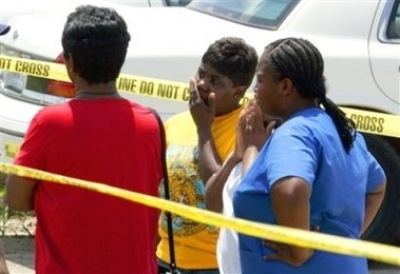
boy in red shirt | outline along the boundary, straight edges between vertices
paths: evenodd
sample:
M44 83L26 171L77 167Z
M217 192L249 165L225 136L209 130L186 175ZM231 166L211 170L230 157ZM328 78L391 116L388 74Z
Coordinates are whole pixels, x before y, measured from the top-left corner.
M158 197L158 185L163 176L162 171L160 130L156 118L147 108L122 98L117 92L116 81L125 58L130 37L125 21L114 10L89 6L81 6L68 16L62 36L63 51L68 73L77 90L76 97L64 103L43 108L33 119L15 162L17 164L53 173L111 185L117 187ZM158 213L155 209L110 196L70 186L9 175L7 183L7 202L10 207L19 210L34 210L37 216L35 262L36 273L157 273L155 247Z

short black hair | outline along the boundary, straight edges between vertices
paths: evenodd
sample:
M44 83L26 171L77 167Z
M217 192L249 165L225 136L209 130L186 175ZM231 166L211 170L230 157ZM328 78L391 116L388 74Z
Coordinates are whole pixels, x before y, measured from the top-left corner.
M122 17L114 10L110 8L105 8L88 5L84 5L76 8L76 10L69 15L62 34L62 46L65 59L73 58L75 67L81 77L90 83L104 83L115 80L118 76L125 59L130 38L126 23Z
M234 86L244 86L249 87L253 79L258 60L258 56L254 47L246 43L243 39L235 37L223 37L209 46L202 58L202 63L211 65L214 68L220 73L232 80Z

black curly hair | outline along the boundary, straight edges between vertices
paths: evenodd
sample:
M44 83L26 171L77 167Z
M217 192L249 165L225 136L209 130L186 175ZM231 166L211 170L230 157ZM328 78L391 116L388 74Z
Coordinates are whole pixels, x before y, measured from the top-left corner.
M114 9L98 7L90 5L84 5L76 8L76 10L69 15L62 34L62 46L65 59L73 58L75 67L81 77L91 83L104 83L117 79L125 59L130 38L130 34L128 32L126 22Z
M203 55L202 59L202 63L211 65L213 67L220 73L232 80L234 86L244 86L249 87L253 79L258 60L258 56L255 49L244 41L243 39L235 37L224 37L211 44Z

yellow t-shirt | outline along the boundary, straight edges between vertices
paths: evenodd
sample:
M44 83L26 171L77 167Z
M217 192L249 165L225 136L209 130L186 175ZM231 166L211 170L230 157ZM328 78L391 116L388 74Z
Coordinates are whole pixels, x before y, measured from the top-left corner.
M197 130L189 111L171 117L165 124L167 140L167 163L168 167L171 198L173 201L204 209L206 208L205 203L205 188L198 169L198 152L197 147L198 139ZM193 269L211 269L218 268L216 257L216 245L219 229L206 224L196 222L178 215L172 214L172 220L174 232L174 243L176 263L177 267L190 270ZM238 117L243 107L241 107L227 115L215 118L212 125L212 132L219 157L224 161L234 149L236 137L236 125ZM161 239L157 249L157 257L168 263L170 262L166 214L162 213L160 218L159 233ZM161 185L161 193L164 193L163 185Z

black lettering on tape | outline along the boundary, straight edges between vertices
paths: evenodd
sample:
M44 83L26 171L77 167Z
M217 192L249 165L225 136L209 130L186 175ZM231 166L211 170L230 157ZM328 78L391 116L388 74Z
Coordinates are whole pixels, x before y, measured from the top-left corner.
M29 64L30 63L22 62L22 68L21 72L24 73L29 73Z
M378 124L377 131L381 133L382 131L383 133L384 122L385 122L384 118L379 118L378 120Z
M45 65L43 71L43 76L45 77L49 77L50 73L49 74L50 68L50 66L49 65Z
M370 128L371 131L378 131L377 125L378 119L377 117L371 117Z
M362 117L362 126L363 130L367 131L371 130L372 132L372 130L370 126L370 122L371 118L369 116L366 116Z
M158 97L172 99L172 98L175 99L177 98L177 94L178 92L179 86L176 86L165 84L160 83L158 86L157 95Z
M43 74L44 66L42 64L38 64L32 63L29 65L29 73L35 75L39 76L43 76L44 72Z
M15 67L15 71L26 74L31 75L33 75L41 77L48 77L49 75L50 66L49 65L37 64L28 62L18 61L17 60Z
M29 63L27 67L28 67L28 71L24 71L26 74L26 72L30 74L36 75L40 75L40 65L37 65L33 63Z
M373 116L366 116L354 114L351 114L350 117L355 123L357 129L366 131L383 133L384 118L380 118Z
M18 72L23 72L23 62L21 61L17 61L15 65L15 71Z
M142 94L153 95L154 89L154 83L152 82L141 81L140 84L139 88L139 92Z
M120 77L122 78L119 78L117 86L118 90L120 90L134 93L138 92L136 90L136 79L131 79Z
M11 65L11 59L1 58L0 59L0 69L4 69L9 70Z
M189 99L190 92L189 87L185 87L182 94L182 100L184 101L188 101Z

